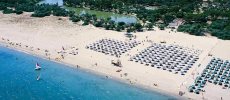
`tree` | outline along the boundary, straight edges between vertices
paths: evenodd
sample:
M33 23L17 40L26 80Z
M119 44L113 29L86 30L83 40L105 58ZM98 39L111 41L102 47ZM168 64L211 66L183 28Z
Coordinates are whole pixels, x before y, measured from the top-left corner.
M15 12L11 9L6 8L6 9L3 10L3 14L10 14Z
M125 24L125 22L118 22L119 27L120 26L124 26Z
M182 11L180 11L176 13L176 17L179 18L184 18L185 15L184 14Z
M108 30L110 29L110 25L106 24L105 23L104 27L107 31Z
M15 10L15 13L18 14L18 15L23 13L23 11L21 10Z
M115 30L119 32L121 31L121 26L118 25Z
M97 27L103 27L104 23L104 20L100 19L102 20L95 22L94 26Z
M166 25L165 24L161 24L158 26L160 30L165 30Z
M68 14L69 17L71 17L75 15L75 12L73 11L69 11Z
M48 4L39 4L41 5L36 5L34 13L30 16L34 17L41 17L50 16L52 13L53 6Z
M0 10L5 10L7 7L6 8L5 3L0 3Z
M89 21L84 21L82 25L84 26L89 25Z
M139 32L142 32L144 30L142 28L144 27L139 23L137 23L134 25L135 29Z
M146 26L147 30L152 30L153 28L153 24L152 23L148 23Z
M201 24L184 24L186 25L181 25L178 27L178 31L181 32L187 32L192 35L201 36L205 35L203 33L204 29L203 29Z
M79 22L81 20L79 16L75 15L74 15L70 17L70 20L73 22Z
M166 14L163 16L163 20L165 24L167 24L173 21L175 18L172 14Z
M68 16L68 12L64 9L59 7L54 6L56 7L53 7L52 14L55 16L64 16L64 17Z

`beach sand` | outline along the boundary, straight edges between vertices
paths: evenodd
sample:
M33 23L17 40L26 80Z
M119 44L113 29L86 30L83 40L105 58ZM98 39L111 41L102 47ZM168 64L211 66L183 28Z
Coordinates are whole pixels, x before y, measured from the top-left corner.
M199 100L203 98L210 100L216 100L222 98L225 100L230 98L229 89L224 89L220 86L209 84L205 87L206 92L203 93L203 96L192 93L189 93L187 88L194 83L194 80L198 73L201 73L208 63L212 58L210 54L214 57L230 60L230 41L220 40L214 37L199 36L193 36L185 33L177 32L170 32L170 28L162 31L156 28L152 31L135 33L136 37L136 40L141 42L141 44L122 55L119 59L123 66L122 68L113 66L110 60L117 60L118 58L101 53L86 49L86 46L101 39L108 38L124 41L130 41L125 35L125 32L118 32L96 28L92 25L82 26L78 23L73 23L67 19L69 18L51 16L42 18L34 18L30 17L30 13L25 13L21 15L10 14L8 15L4 15L0 12L0 43L4 45L18 50L22 50L28 53L38 55L53 60L73 65L91 71L97 72L106 76L109 78L119 79L133 85L139 85L149 89L151 89L173 95L178 95L179 91L185 92L184 97ZM173 44L185 47L202 50L202 52L199 56L199 59L196 63L184 76L148 66L134 62L128 60L131 58L127 54L133 56L142 50L151 45L151 43L146 41L146 37L155 43L159 43L164 41L168 44ZM67 53L63 54L64 60L59 52L62 51L63 47ZM67 54L73 51L78 53L75 55ZM115 72L121 68L122 72ZM195 76L191 75L196 72Z

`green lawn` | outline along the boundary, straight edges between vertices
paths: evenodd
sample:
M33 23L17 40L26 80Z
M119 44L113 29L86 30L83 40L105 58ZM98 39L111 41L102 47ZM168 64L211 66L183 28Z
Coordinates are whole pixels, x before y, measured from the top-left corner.
M132 17L134 16L125 15L117 14L110 12L106 12L93 10L82 8L78 8L68 7L64 7L72 11L74 11L78 14L79 14L83 11L85 11L85 12L90 14L94 14L99 18L108 18L112 16L119 17Z

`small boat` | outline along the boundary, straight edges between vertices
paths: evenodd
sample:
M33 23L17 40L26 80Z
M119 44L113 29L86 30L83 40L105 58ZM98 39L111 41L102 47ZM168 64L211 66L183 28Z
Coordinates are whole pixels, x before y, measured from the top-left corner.
M35 70L40 70L41 68L39 64L37 63L36 62Z

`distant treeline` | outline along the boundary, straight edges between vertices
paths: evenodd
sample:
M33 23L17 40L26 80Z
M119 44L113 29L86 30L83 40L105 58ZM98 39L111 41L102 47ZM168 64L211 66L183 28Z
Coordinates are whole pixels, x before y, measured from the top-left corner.
M0 2L2 2L10 4L16 4L29 3L36 3L42 0L0 0Z
M163 23L157 25L162 29L175 19L177 18L181 18L185 20L185 24L180 26L177 30L183 32L188 32L189 34L201 36L205 35L206 32L211 33L211 35L215 36L221 39L226 39L230 40L230 4L230 0L209 0L205 1L201 0L64 0L66 6L76 7L80 7L89 8L94 10L107 11L111 11L116 13L125 14L131 14L136 15L139 20L142 20L143 24L141 25L145 25L145 23L150 23L155 24L159 22L159 21L163 21ZM147 9L146 7L152 7L157 5L158 9Z
M32 17L39 17L50 16L52 14L56 16L68 16L68 12L64 9L60 7L57 5L40 4L39 6L37 3L42 0L0 0L0 10L3 10L3 13L6 14L14 13L18 14L22 14L24 12L35 12L32 15Z

